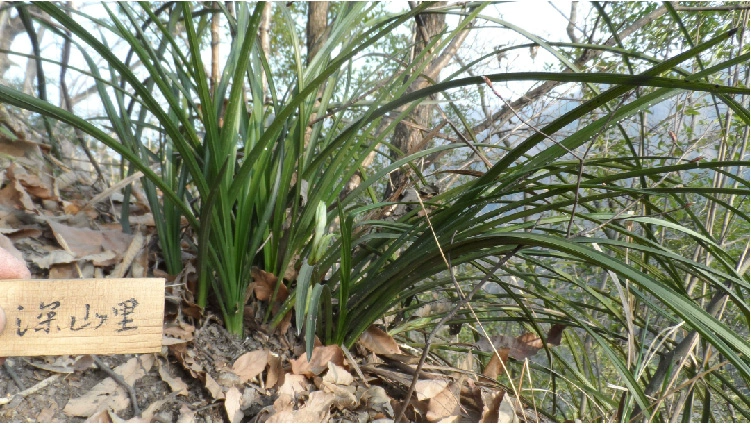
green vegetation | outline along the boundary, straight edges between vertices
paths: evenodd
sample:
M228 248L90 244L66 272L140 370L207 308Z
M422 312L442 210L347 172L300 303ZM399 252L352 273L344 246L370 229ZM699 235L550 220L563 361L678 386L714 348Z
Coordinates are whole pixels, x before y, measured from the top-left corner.
M277 276L296 289L270 323L275 325L293 308L310 350L316 333L324 343L352 345L373 322L387 322L398 339L424 347L424 334L449 312L446 308L417 312L423 306L448 300L463 307L447 322L462 327L460 351L488 334L517 333L520 327L544 336L552 324L566 325L561 346L547 349L534 362L511 361L510 374L520 380L524 376L521 395L558 420L742 421L749 418L748 24L730 11L707 13L683 11L686 5L617 3L595 4L587 23L607 42L551 43L497 16L495 4L441 5L433 13L445 13L454 20L411 58L404 33L433 6L429 2L405 12L386 12L380 4L336 3L319 52L310 58L303 40L300 12L279 3L273 7L273 43L287 56L273 60L258 40L265 4L105 3L106 20L69 10L55 3L34 3L48 18L36 20L57 36L69 40L86 60L86 69L75 69L95 82L106 117L96 122L7 85L0 85L0 101L79 129L122 156L123 173L142 172L168 273L177 274L181 267L181 243L188 241L198 255L200 282L196 298L203 308L214 295L229 332L243 334L243 305L253 266ZM471 56L441 73L443 79L429 80L434 61L451 43L482 24L505 27L533 42ZM502 97L504 83L566 83L576 99L537 115L530 102L509 103ZM477 72L502 53L537 47L559 61L550 72ZM419 137L425 148L402 152L390 137L425 104L439 105ZM215 84L206 70L212 16L220 16L230 41ZM396 202L383 196L398 175L419 189L447 175L436 197ZM455 348L450 335L431 348L447 358ZM656 14L650 26L636 27L632 36L621 29ZM386 218L383 211L396 204L407 206L403 215ZM127 46L127 57L113 51L113 38ZM521 386L503 375L500 381L512 388ZM502 138L497 136L515 125L521 129ZM461 169L459 163L472 157L473 165ZM429 172L420 167L427 160L434 166Z

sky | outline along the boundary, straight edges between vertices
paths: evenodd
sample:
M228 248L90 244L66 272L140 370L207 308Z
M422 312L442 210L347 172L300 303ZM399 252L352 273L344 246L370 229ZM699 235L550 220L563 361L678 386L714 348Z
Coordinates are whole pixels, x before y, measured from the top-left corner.
M508 2L491 5L483 13L494 16L515 24L532 33L541 36L549 41L569 41L566 32L567 19L561 13L568 15L572 1L557 1L553 2L534 0L521 2ZM497 40L502 40L501 44L508 45L530 42L513 31L495 28L493 29L484 29L473 34L468 41L469 47L473 48L492 46L497 48ZM499 64L502 68L507 68L509 63L513 63L513 68L527 70L542 70L546 63L556 63L555 59L547 52L539 50L537 56L532 58L528 51L518 50L509 53ZM42 43L42 53L54 58L59 57L60 46L47 34ZM23 79L25 72L25 58L18 58L13 59L19 66L12 67L5 76L9 79ZM74 2L79 8L95 16L104 16L98 3L86 2ZM31 51L27 36L19 35L10 48L14 51L27 52ZM53 64L44 64L47 77L55 80L59 74L59 69ZM78 64L85 68L84 60L74 49L72 53L71 64ZM579 18L585 16L589 8L588 2L579 2ZM402 1L389 2L395 10L403 9L406 3ZM456 25L457 17L449 17L447 24ZM69 81L70 90L75 92L75 81ZM56 102L57 93L50 92L51 101ZM93 29L92 34L97 35L104 33Z

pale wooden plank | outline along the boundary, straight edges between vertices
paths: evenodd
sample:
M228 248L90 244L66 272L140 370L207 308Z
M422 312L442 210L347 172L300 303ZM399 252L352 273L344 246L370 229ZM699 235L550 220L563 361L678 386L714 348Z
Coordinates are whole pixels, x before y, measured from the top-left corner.
M122 278L109 279L0 280L0 305L5 312L7 319L6 328L0 335L0 356L24 356L78 354L114 354L159 352L161 348L164 307L164 278Z

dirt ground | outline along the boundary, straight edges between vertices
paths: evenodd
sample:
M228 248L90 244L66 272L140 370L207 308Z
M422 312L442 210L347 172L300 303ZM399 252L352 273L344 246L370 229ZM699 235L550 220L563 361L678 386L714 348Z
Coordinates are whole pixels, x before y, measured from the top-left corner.
M124 388L118 386L119 396L101 395L87 395L96 386L111 377L85 356L73 357L10 358L0 373L0 395L10 402L0 406L0 422L85 422L90 416L76 416L67 405L77 399L89 399L92 405L114 397L125 398ZM165 354L101 356L101 361L112 369L138 357L149 356L153 365L132 385L140 410L149 412L141 422L224 422L228 421L223 401L214 398L201 381L190 376L165 347ZM197 352L196 356L209 360L230 363L256 343L249 342L243 343L229 335L223 327L214 322L197 332L194 346L203 346L205 350ZM259 411L272 403L271 397L261 395L262 389L243 412L243 422L253 422ZM134 419L134 408L130 405L116 413L118 418L126 420ZM177 392L162 376L182 382ZM83 370L73 366L77 362L88 362ZM111 422L100 417L98 422ZM112 423L118 419L111 416Z

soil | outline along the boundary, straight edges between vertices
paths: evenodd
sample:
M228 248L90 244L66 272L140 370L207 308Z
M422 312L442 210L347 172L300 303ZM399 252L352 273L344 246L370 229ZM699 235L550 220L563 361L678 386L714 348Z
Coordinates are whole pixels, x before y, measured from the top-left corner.
M10 399L9 403L0 406L0 422L84 422L88 417L69 416L63 410L70 400L84 396L90 389L110 376L93 364L85 370L62 373L39 368L61 360L57 357L36 357L32 358L9 358L0 373L0 396ZM169 374L188 384L187 395L174 396L169 385L163 381L155 365L133 385L139 407L142 411L157 401L165 401L153 414L152 422L177 422L180 417L180 410L186 408L193 412L193 422L228 422L223 403L213 398L200 380L192 378L171 354L157 356ZM230 335L217 322L212 322L200 331L193 347L201 346L206 348L196 356L230 364L241 354L251 349L256 342L249 340L245 343ZM101 356L102 361L112 369L138 355ZM272 403L271 398L261 399L248 410L243 422L253 422L254 414ZM134 409L130 406L125 410L117 412L118 417L126 420L134 417ZM29 394L22 394L23 390L49 380L49 384ZM213 368L213 364L208 360L204 365ZM10 373L15 374L16 379L11 378ZM19 382L24 388L18 388ZM70 358L73 363L77 358Z

